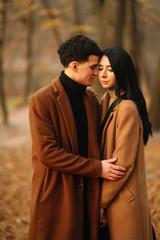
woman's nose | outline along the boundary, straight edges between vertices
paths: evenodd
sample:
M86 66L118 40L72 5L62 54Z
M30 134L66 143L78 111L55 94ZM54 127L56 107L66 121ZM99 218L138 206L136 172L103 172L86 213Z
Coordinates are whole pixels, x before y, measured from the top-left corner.
M102 77L107 77L107 72L105 68L102 72Z

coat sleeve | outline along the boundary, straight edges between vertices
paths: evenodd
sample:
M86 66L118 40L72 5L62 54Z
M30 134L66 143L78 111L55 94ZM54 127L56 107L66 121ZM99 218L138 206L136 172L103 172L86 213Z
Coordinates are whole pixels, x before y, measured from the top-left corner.
M116 125L116 126L115 149L113 153L113 157L117 157L118 159L116 163L117 165L122 166L126 168L126 175L121 179L117 181L113 181L103 180L102 186L101 201L101 207L104 208L108 207L108 206L115 197L123 187L132 173L133 170L135 165L136 155L137 153L140 136L140 127L141 129L140 121L140 117L135 104L133 103L128 104L126 100L122 107L120 105L119 109L120 108L117 116Z
M49 168L60 172L78 175L96 178L100 176L102 166L100 161L95 160L91 159L87 159L69 152L58 144L53 124L50 115L49 109L46 104L42 103L38 97L34 96L30 101L29 116L30 128L32 140L33 149L34 153L33 153L43 165Z

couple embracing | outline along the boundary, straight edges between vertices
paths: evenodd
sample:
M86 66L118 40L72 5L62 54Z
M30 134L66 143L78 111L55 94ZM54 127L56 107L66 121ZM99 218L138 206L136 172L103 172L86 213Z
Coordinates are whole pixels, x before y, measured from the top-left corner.
M29 119L32 142L32 157L33 171L30 224L28 238L30 240L122 240L153 240L147 194L144 154L144 147L151 133L151 125L149 121L144 98L139 86L137 76L131 59L127 52L119 47L108 48L102 52L94 41L82 35L78 35L69 39L60 45L58 52L64 71L47 86L36 92L30 101ZM87 88L92 86L94 79L98 75L102 85L106 90L100 105L92 91Z

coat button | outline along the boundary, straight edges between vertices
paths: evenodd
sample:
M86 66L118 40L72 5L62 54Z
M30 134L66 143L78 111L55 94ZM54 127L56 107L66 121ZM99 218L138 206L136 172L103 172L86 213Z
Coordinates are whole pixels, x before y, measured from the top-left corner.
M81 187L85 186L81 183L79 183L78 186L79 188L83 188Z

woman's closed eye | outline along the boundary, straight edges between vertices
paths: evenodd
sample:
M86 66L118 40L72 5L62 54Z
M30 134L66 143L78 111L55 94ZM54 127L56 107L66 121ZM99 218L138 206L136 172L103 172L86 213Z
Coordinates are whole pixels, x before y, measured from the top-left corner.
M98 70L101 71L105 68L101 66L98 66ZM113 72L112 68L106 68L107 71Z

